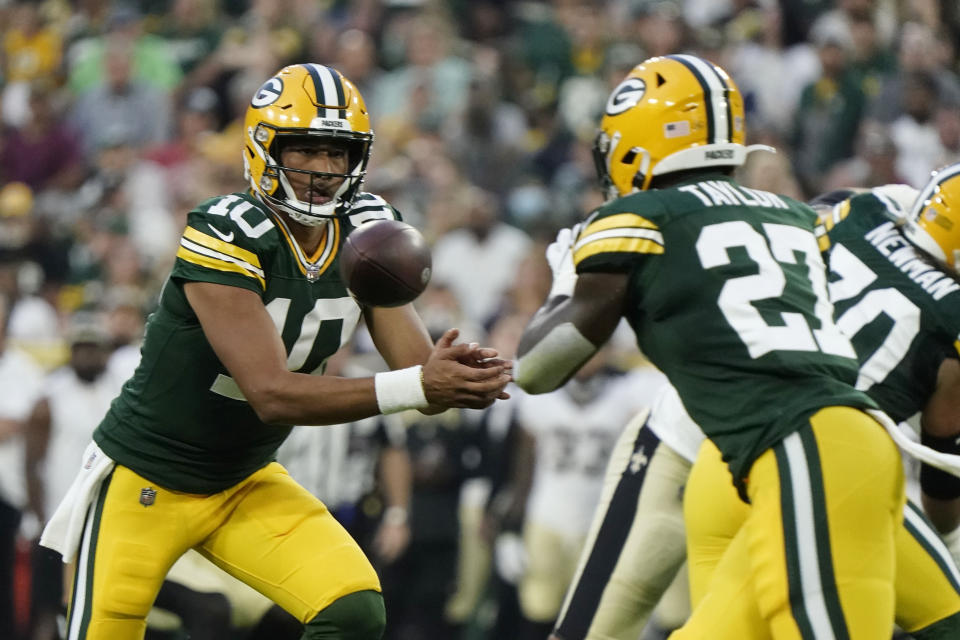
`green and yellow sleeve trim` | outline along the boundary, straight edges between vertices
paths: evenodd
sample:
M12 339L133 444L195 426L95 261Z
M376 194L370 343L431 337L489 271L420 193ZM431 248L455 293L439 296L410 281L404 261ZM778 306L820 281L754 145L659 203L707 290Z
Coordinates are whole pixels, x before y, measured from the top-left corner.
M837 224L847 217L850 211L851 207L849 199L837 204L830 209L822 212L818 217L815 229L815 234L817 237L820 250L822 253L828 251L831 245L829 238L829 233L834 227Z
M641 216L631 213L622 213L596 220L585 227L578 238L573 249L573 259L575 265L592 256L603 253L626 253L659 254L664 253L663 238L656 224Z
M256 280L262 289L265 289L265 278L258 256L251 252L229 243L203 233L192 227L187 227L181 239L177 257L191 263L211 269L226 272L238 273Z

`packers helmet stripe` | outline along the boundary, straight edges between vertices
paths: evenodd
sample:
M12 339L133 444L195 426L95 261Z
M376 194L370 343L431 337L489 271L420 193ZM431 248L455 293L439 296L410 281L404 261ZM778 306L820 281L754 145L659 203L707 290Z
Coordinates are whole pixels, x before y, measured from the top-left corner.
M708 63L709 68L712 73L718 80L723 87L723 101L725 105L726 131L726 139L721 142L731 142L733 139L733 129L734 123L732 114L732 110L730 98L730 86L720 69L716 66Z
M730 116L729 95L729 88L726 82L713 66L705 61L696 57L687 55L671 55L666 57L681 63L693 74L703 90L707 114L707 143L718 143L729 142L732 138L732 120Z
M318 108L318 117L329 119L346 119L345 109L339 109L335 107L345 106L344 92L339 74L328 67L314 63L309 63L304 65L309 72L314 82L316 92ZM332 109L330 105L336 105Z

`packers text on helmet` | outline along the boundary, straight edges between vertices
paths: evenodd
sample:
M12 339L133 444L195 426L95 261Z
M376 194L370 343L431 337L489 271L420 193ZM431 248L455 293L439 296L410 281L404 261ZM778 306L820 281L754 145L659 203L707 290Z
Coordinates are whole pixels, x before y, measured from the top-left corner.
M261 199L286 212L297 222L311 226L319 225L331 218L345 215L349 210L365 176L373 139L369 116L363 99L355 85L334 69L319 64L308 63L287 66L265 82L256 93L247 110L244 126L244 166L251 188ZM304 137L316 137L330 139L347 147L349 157L347 173L325 173L281 166L281 148L286 142ZM301 201L296 196L287 175L292 172L310 175L311 181L315 179L344 178L330 202L319 204Z
M742 96L733 81L723 69L703 59L689 55L672 55L648 59L635 67L614 90L607 101L594 147L594 156L607 199L648 189L653 177L673 172L704 167L742 165L750 151L761 149L773 151L771 147L760 145L745 146L746 131Z

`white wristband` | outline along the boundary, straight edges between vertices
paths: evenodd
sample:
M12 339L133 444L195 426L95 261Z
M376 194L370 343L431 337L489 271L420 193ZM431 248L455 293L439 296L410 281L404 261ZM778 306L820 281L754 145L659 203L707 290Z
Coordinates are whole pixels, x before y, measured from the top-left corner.
M418 365L408 368L375 374L375 389L378 406L382 414L389 414L411 409L419 409L426 408L428 404L423 387L422 372L422 366Z

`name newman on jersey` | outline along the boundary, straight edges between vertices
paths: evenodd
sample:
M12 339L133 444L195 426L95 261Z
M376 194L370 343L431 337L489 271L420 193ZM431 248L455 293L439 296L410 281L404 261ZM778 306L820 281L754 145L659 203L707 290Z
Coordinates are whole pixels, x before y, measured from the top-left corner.
M870 231L864 236L876 249L937 301L949 294L960 289L960 285L952 277L943 273L921 256L905 237L903 237L893 222L885 222Z

